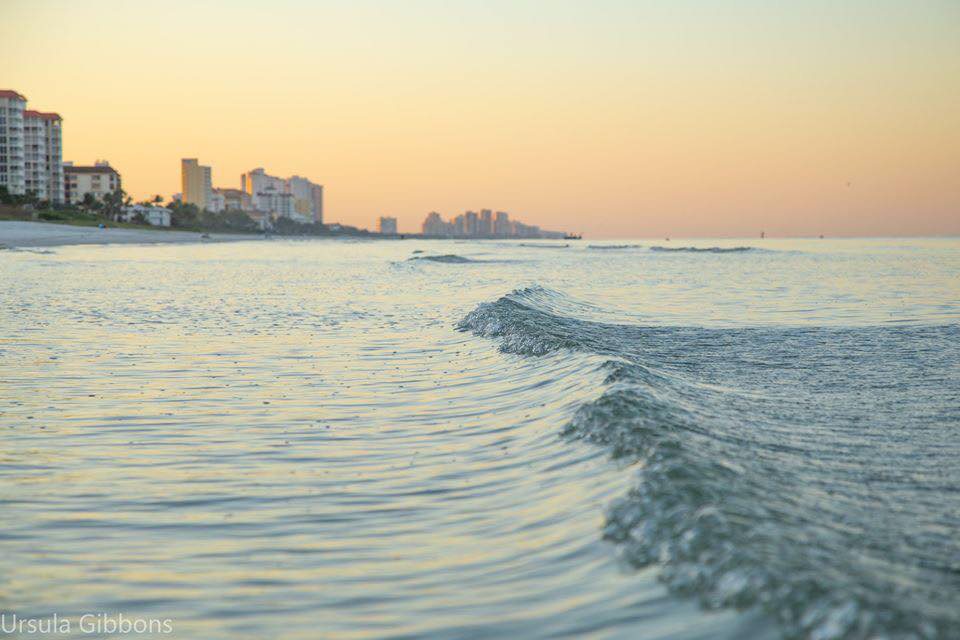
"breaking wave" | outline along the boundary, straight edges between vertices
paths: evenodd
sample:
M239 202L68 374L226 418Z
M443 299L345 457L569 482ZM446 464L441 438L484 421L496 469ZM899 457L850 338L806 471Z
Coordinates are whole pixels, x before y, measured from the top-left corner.
M942 390L959 388L960 329L956 326L713 329L610 324L577 318L577 304L557 292L533 286L478 306L458 323L458 330L497 340L502 351L535 357L567 349L594 354L603 377L601 395L580 407L562 430L563 437L607 448L611 456L637 464L635 488L608 508L603 534L633 567L657 566L662 581L676 594L697 598L705 608L760 608L780 623L784 637L822 640L882 638L947 639L960 627L960 467L960 396ZM928 357L916 359L919 345Z
M637 249L642 248L642 245L634 244L624 244L622 245L588 245L587 249L602 250L618 250Z

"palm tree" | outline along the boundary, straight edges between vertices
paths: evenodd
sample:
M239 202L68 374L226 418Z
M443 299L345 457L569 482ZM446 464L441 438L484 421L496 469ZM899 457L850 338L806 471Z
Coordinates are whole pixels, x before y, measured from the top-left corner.
M101 204L97 198L91 193L87 191L84 195L82 202L82 207L89 211L95 211L100 209Z
M103 196L103 212L111 220L115 222L119 220L125 200L129 206L130 199L121 188L114 191L107 193Z

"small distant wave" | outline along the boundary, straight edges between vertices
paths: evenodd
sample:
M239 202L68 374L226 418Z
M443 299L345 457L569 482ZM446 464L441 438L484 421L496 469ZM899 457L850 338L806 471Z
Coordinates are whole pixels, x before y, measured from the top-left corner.
M408 258L407 262L414 261L422 261L452 264L502 264L522 262L522 260L508 259L485 259L469 258L455 254L445 254L441 255L416 255Z
M468 258L454 254L445 254L443 255L438 255L416 256L410 258L410 260L427 261L452 264L477 263L482 261Z
M549 249L561 249L568 248L571 246L568 244L542 244L524 243L520 243L514 246L530 248Z
M25 253L31 253L41 255L54 255L57 253L52 250L17 247L3 244L0 244L0 251L18 252Z
M637 249L642 248L643 245L631 244L624 244L622 245L588 245L587 249L604 250L618 250Z
M675 247L651 246L649 251L668 252L712 253L731 253L754 252L765 251L759 248L742 246L736 247L709 247L705 248L688 246L686 247Z

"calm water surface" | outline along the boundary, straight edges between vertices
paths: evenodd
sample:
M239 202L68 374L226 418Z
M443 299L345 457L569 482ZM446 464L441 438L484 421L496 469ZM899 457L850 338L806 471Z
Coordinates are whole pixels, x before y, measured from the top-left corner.
M818 638L956 638L960 617L960 240L630 241L626 242L282 241L209 245L72 247L0 253L0 519L0 611L24 617L110 612L145 618L171 618L176 638Z

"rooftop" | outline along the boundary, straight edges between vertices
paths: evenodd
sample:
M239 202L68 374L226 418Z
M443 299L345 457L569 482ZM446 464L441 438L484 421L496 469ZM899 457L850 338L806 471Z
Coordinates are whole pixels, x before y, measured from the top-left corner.
M60 121L62 119L57 113L47 112L42 112L31 110L24 110L24 117L29 117Z
M0 98L16 98L25 101L28 99L24 96L15 91L7 89L0 89Z
M107 166L86 166L64 165L63 169L65 173L113 173L119 175L117 171L113 167Z

